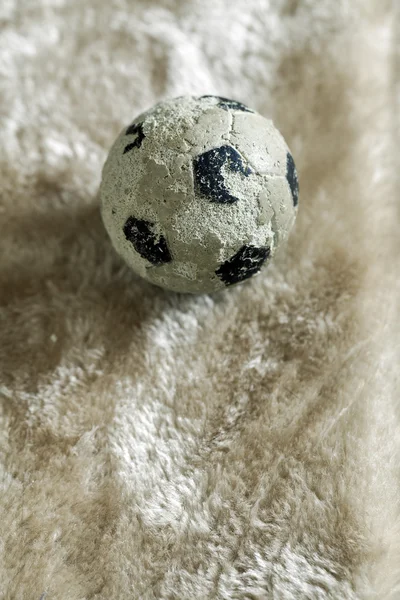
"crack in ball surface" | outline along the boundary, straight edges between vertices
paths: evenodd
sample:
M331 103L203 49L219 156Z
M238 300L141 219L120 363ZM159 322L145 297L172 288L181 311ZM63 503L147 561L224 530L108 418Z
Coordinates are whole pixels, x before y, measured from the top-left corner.
M194 158L193 167L196 186L196 191L212 201L222 203L230 203L237 202L238 198L233 195L226 186L223 171L224 167L232 172L240 173L247 178L251 173L251 169L245 165L242 157L236 149L229 145L225 145L220 147L212 149Z

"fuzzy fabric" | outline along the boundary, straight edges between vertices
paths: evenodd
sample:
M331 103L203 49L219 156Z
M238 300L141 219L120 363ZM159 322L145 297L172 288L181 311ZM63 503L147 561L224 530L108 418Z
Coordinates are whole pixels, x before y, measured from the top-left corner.
M8 600L200 600L204 599L255 600L397 600L400 596L400 404L396 379L399 360L399 169L398 3L385 0L90 0L2 0L0 8L0 222L0 307L1 415L0 442L0 598ZM274 120L287 139L298 166L301 192L298 223L287 247L265 272L247 283L213 296L188 296L168 293L136 278L115 254L99 216L98 192L101 170L109 147L122 126L159 99L188 93L222 95L243 101Z

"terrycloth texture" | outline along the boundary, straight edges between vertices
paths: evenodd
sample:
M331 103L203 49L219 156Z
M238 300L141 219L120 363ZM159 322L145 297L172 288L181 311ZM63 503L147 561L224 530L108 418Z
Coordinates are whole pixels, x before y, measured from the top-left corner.
M399 224L398 63L396 2L365 0L162 0L2 0L0 8L1 227L0 286L1 435L0 598L10 600L49 600L338 599L395 600L400 597L400 406L396 379L399 362ZM241 100L273 119L291 146L299 171L301 191L298 221L286 251L262 275L241 286L214 296L189 297L165 292L137 279L114 253L100 220L97 194L101 170L109 146L123 125L160 98L187 93L221 95Z

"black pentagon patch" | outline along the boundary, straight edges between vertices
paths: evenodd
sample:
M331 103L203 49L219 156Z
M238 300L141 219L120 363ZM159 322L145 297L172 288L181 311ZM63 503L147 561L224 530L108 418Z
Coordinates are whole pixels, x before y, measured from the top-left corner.
M123 154L127 153L134 148L140 148L144 139L145 139L145 135L143 131L143 122L135 124L133 124L128 127L126 131L125 135L137 135L136 139L131 143L128 144L124 149Z
M166 239L161 235L157 235L154 230L154 224L145 220L137 219L131 216L127 220L123 229L126 239L131 242L137 252L144 258L154 265L160 265L170 262L172 258L167 245Z
M299 188L297 172L293 158L291 154L287 152L287 164L286 177L292 193L293 201L294 206L297 206L298 202Z
M254 113L254 111L245 105L237 101L229 99L222 97L210 95L204 95L199 98L215 98L220 102L216 105L225 110L230 110L228 109L239 111Z
M238 198L232 195L226 187L221 167L225 167L231 171L240 173L247 178L253 172L250 168L245 166L241 156L236 149L229 145L225 145L220 147L212 149L196 157L193 161L193 167L196 189L202 194L208 198L211 202L226 203L230 204L238 201Z
M251 277L259 271L270 255L270 247L259 247L244 245L235 255L221 265L215 272L220 279L224 282L226 286L238 283Z

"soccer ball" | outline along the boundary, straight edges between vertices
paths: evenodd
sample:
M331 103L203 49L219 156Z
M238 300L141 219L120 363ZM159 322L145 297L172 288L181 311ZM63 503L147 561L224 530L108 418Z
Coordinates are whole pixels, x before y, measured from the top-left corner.
M286 240L296 216L298 200L298 181L293 158L282 136L271 122L239 102L214 96L185 96L159 103L135 119L133 123L123 130L112 147L103 169L100 193L104 224L117 251L136 273L155 284L179 292L212 292L243 281L256 274L271 259L279 245Z

